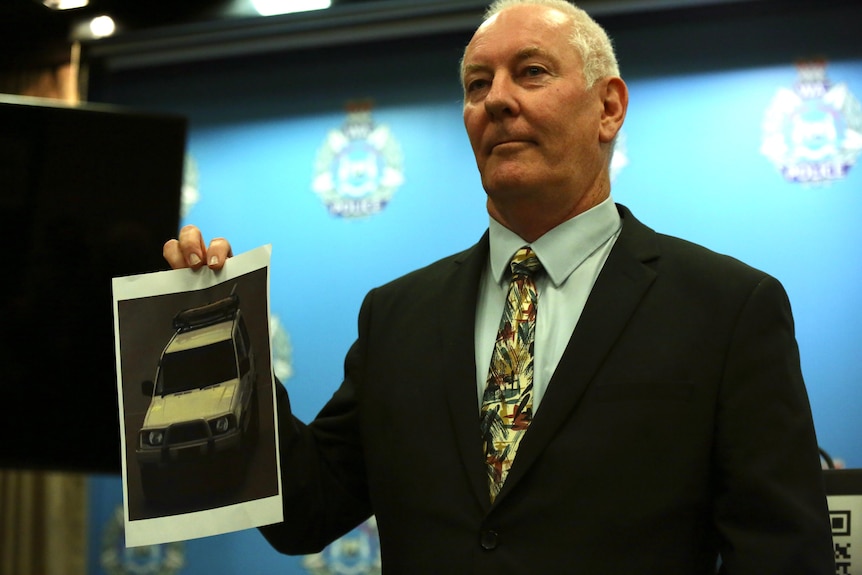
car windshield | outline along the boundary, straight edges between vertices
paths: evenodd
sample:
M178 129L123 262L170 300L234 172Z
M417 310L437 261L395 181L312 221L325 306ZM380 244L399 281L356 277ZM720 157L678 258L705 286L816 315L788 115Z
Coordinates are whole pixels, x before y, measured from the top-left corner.
M209 345L166 354L162 358L156 391L160 395L166 395L208 386L238 378L233 343L230 339Z

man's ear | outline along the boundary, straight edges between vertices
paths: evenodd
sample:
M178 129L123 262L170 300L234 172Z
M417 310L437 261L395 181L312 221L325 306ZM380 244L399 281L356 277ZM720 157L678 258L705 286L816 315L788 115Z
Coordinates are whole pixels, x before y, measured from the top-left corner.
M599 134L601 143L608 143L612 141L622 127L626 114L628 103L628 90L624 81L618 77L612 77L604 80L603 93L603 112L600 125Z

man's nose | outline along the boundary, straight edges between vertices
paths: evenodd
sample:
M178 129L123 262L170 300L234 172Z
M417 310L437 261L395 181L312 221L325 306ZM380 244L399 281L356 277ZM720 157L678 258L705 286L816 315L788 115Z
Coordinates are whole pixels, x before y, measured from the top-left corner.
M492 118L498 119L505 116L518 114L518 102L515 93L515 84L509 76L499 74L494 76L484 102L486 111Z

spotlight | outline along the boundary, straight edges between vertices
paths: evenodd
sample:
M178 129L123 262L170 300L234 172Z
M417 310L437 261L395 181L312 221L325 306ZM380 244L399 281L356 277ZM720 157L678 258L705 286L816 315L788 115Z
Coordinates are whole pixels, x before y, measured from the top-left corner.
M89 4L89 0L43 0L42 3L47 7L54 10L66 10L80 8L87 6Z
M116 28L114 20L109 16L104 15L95 17L90 21L89 28L93 38L101 38L110 36L114 33Z
M252 0L252 4L257 12L263 16L267 16L307 11L325 9L331 6L331 0Z

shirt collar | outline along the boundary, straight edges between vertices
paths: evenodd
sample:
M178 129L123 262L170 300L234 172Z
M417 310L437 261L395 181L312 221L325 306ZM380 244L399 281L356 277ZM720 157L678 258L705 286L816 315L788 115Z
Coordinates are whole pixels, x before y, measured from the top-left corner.
M512 255L524 245L532 246L547 275L555 286L562 285L575 269L620 229L621 220L613 200L609 197L598 205L575 217L567 220L549 231L532 243L527 242L492 218L489 223L490 241L490 271L495 281L501 285Z

